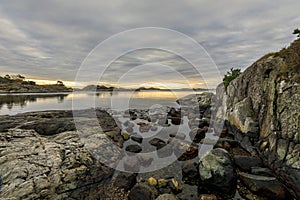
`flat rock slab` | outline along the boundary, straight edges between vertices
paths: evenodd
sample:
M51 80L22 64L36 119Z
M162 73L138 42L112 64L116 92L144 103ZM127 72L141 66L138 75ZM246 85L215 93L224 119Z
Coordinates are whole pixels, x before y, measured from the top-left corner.
M247 188L258 195L272 199L289 199L288 193L286 189L275 177L271 177L255 175L242 172L240 172L239 175L240 179Z

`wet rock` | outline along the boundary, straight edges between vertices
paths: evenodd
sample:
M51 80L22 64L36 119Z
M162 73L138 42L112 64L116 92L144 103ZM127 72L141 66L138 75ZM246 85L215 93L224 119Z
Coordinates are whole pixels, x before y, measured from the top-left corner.
M235 163L238 167L241 170L246 172L250 172L252 167L262 167L263 165L263 164L260 158L256 157L246 156L241 156L237 155L233 157Z
M170 117L171 121L172 124L175 125L180 125L182 123L182 119L179 117Z
M129 138L132 138L130 139L136 142L141 143L143 142L143 137L139 135L135 134L137 135L133 135Z
M139 129L140 133L141 133L150 132L148 131L152 128L151 127L150 125L146 125L144 126L140 126Z
M201 194L199 198L201 200L217 200L217 197L215 195L211 194Z
M158 122L158 126L159 125L164 127L168 125L168 120L165 118L159 118Z
M123 166L124 164L124 169L129 172L139 172L141 165L140 160L135 156L129 156L125 158L124 162Z
M149 167L153 161L153 158L152 157L147 155L142 154L137 156L139 161L140 165L144 167Z
M154 200L157 196L158 198L158 192L154 187L147 185L149 184L143 183L139 183L135 185L131 190L128 197L129 200L142 200L140 199L147 200Z
M73 131L76 129L72 118L51 118L53 119L49 119L39 120L39 122L35 124L29 124L22 126L21 127L21 128L28 129L33 129L37 132L42 135L54 135L62 132L69 131Z
M275 176L274 174L270 169L261 167L251 167L251 174L265 176L273 177Z
M114 130L109 131L104 133L115 142L119 143L123 143L123 139L124 139L122 135L121 136L120 131Z
M185 152L177 159L180 161L185 161L190 160L197 157L198 155L198 151L199 151L197 147L190 145L190 146L186 148Z
M127 127L128 127L129 121L129 120L126 121L122 124Z
M142 151L142 147L138 145L134 144L130 144L132 145L128 145L125 149L127 151L133 153L140 153Z
M190 131L189 135L193 142L198 143L203 139L205 138L206 134L207 130L208 132L208 127L203 127L205 128L194 128L194 129Z
M177 194L181 192L182 190L182 188L180 184L176 179L172 178L171 181L168 182L168 185L174 194Z
M185 183L193 185L196 185L198 182L200 177L199 176L198 166L198 162L191 160L187 160L189 161L184 162L182 166L182 179Z
M157 149L159 149L165 146L166 144L167 143L163 140L159 138L154 138L150 140L149 143L153 146L157 147Z
M125 129L128 133L132 133L133 132L133 128L132 127L128 127Z
M202 119L198 121L198 127L200 128L209 127L209 121L206 119Z
M180 132L175 132L177 133L170 133L169 136L172 137L183 140L187 137L186 136L184 133Z
M200 181L201 187L205 188L209 190L213 190L220 193L224 193L231 194L235 192L237 181L237 175L235 170L233 161L227 151L223 149L218 148L212 150L201 159L199 165L199 172L201 183Z
M253 192L261 196L265 197L269 199L279 199L277 200L289 199L291 198L286 189L275 177L269 177L256 175L240 172L239 175L240 179L247 188Z
M198 190L197 186L187 185L189 184L183 184L182 186L182 190L179 194L175 195L181 200L199 200L198 195Z
M173 194L163 194L159 196L155 199L158 200L178 200L178 198Z
M125 141L127 141L129 139L130 135L127 133L123 133L122 136Z
M155 125L151 127L150 130L153 131L157 131L158 129L159 128Z
M167 180L163 179L158 179L158 187L161 188L166 187L168 182Z
M136 183L136 180L137 174L133 173L119 172L118 173L118 174L114 180L114 186L118 188L123 189L127 191L131 189Z
M173 147L169 144L164 144L166 145L161 145L158 147L157 148L157 155L159 158L163 158L171 156L173 152Z

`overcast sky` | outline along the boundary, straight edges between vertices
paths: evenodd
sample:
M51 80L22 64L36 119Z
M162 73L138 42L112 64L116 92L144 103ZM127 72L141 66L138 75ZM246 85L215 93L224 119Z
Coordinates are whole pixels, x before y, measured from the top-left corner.
M84 60L91 65L84 70L85 74L79 79L87 84L98 80L104 83L119 83L131 85L157 85L161 84L166 86L183 87L186 82L192 83L193 87L203 86L203 79L211 85L215 85L221 81L219 74L223 74L232 67L246 68L258 58L269 52L277 51L289 45L296 37L290 33L296 28L300 28L300 18L299 14L300 0L276 0L268 1L256 0L206 1L194 0L177 1L171 0L166 1L118 0L109 1L99 0L21 0L0 0L0 74L22 74L29 78L53 80L74 81L77 73ZM106 51L100 50L91 52L97 45L114 35L127 30L142 27L160 27L177 31L193 39L206 50L208 54L204 51L199 54L194 48L189 48L180 41L170 37L162 39L171 41L174 48L179 46L186 50L186 54L197 56L203 61L202 69L214 70L207 66L215 64L220 72L205 74L197 72L184 56L165 51L167 49L143 49L127 52L128 49L134 48L137 43L132 40L147 39L150 43L162 34L134 34L130 37L125 34L121 44L117 41L111 42ZM102 58L111 55L118 55L109 66L102 66ZM106 68L105 72L101 77L102 68ZM211 57L213 61L209 62Z

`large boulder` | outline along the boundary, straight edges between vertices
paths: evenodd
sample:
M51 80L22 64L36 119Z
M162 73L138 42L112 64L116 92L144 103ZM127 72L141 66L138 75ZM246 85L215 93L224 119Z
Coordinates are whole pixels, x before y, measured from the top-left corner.
M199 174L201 182L201 187L206 189L210 191L213 190L220 193L232 194L235 192L237 181L237 174L235 169L234 164L229 154L225 149L217 148L212 150L201 159L199 165Z

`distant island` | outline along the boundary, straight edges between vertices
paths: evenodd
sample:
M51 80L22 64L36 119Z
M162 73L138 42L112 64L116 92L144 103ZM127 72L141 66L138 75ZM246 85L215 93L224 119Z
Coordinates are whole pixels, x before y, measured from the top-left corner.
M101 85L88 85L81 89L76 89L76 91L93 91L97 92L106 91L146 91L151 90L151 91L155 90L160 91L192 91L190 90L197 91L207 91L211 89L199 88L187 88L169 89L153 87L148 87L130 88L126 88L109 86Z
M58 80L56 84L50 84L40 85L35 82L30 80L26 80L24 76L19 74L17 75L6 75L2 77L0 75L0 94L13 93L56 93L60 92L87 91L93 92L112 91L150 91L148 90L155 91L207 91L211 89L199 88L184 88L172 89L152 87L127 88L101 85L87 85L81 89L68 87L64 85L63 81Z
M23 76L19 74L17 75L6 75L2 77L0 75L0 93L44 93L65 92L72 92L73 90L72 88L66 87L62 81L57 81L57 83L55 84L38 85L36 82L26 80L24 76Z

